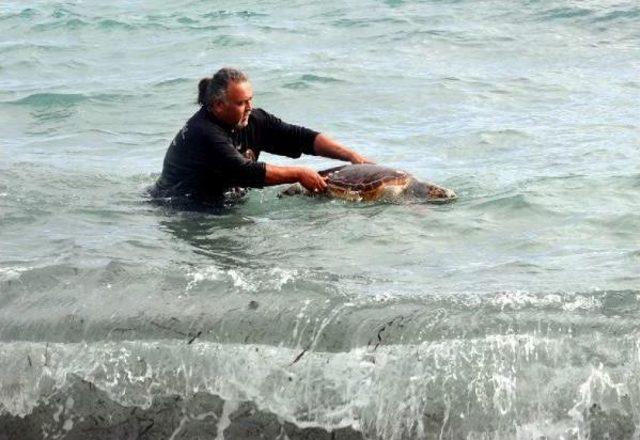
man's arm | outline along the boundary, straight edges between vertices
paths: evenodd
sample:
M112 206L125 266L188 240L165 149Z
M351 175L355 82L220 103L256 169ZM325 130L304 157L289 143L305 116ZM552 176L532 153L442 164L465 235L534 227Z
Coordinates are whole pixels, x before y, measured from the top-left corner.
M321 133L319 133L315 138L313 146L316 155L350 162L354 164L373 163L373 162L338 142Z
M316 155L351 162L355 164L362 163L372 163L371 161L326 135L304 127L286 123L274 116L261 109L256 109L252 114L253 119L259 129L260 138L258 142L264 151L274 154L283 155L294 158L300 157L302 153Z
M294 183L298 182L311 192L321 192L325 190L327 185L323 178L315 171L309 168L303 167L279 166L268 164L266 164L265 185L276 185L286 183Z

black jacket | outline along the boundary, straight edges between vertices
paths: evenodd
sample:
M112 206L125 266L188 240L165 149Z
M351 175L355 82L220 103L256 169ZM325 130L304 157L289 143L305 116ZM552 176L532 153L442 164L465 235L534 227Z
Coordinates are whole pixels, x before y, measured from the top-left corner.
M263 187L265 180L265 163L256 161L261 151L296 158L303 154L314 154L313 145L317 132L300 126L288 124L261 109L252 110L247 126L241 129L229 127L207 111L205 107L201 107L178 133L170 145L165 156L162 173L153 192L155 197L186 197L194 201L215 202L222 200L225 192L234 187ZM246 150L252 150L254 160L245 157Z

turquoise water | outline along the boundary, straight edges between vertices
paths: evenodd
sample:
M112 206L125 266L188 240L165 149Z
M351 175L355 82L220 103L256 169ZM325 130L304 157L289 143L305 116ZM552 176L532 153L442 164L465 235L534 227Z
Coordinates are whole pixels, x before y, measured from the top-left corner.
M157 423L143 432L149 438L250 438L232 429L245 423L238 413L246 402L290 428L334 430L349 427L351 435L372 438L521 439L636 438L640 419L640 288L640 125L640 8L635 2L547 0L514 2L484 1L369 1L338 2L112 2L108 6L78 2L4 2L0 14L0 431L24 438L113 438L113 425L88 433L89 418L106 411L97 405L85 415L78 404L92 395L78 384L87 383L113 405L137 408L154 421L163 417L157 403L166 397L222 399L187 411L177 403L162 407L180 415L172 426ZM157 179L167 145L194 111L198 80L227 64L241 68L253 79L255 104L289 121L327 133L374 160L456 190L460 200L450 205L374 204L278 197L279 187L252 191L247 201L221 215L176 212L149 205L144 190ZM337 164L327 159L264 157L268 162L326 168ZM138 424L124 416L121 427Z

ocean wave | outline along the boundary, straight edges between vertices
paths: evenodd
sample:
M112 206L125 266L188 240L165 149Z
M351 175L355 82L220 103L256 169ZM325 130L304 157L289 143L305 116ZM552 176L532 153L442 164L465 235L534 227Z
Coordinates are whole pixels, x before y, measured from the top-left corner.
M598 16L593 18L592 22L597 23L621 22L630 21L636 21L636 19L640 18L640 7L634 6L627 9L619 9L611 11L607 9L607 12Z
M327 84L345 83L346 81L342 79L330 76L324 75L307 74L303 74L296 80L288 82L283 85L284 88L293 89L306 89Z
M36 107L72 106L85 101L89 101L89 96L78 93L35 93L11 102L12 104Z
M132 266L121 262L111 262L103 267L77 267L64 265L37 267L10 265L3 270L0 280L3 307L0 311L0 339L6 341L15 339L70 342L107 340L194 339L219 343L245 343L270 344L332 352L399 344L416 344L472 334L479 337L507 331L534 332L542 325L551 327L550 335L563 334L570 329L576 333L598 331L604 335L632 331L639 324L634 314L640 312L639 293L634 291L550 292L507 291L490 294L443 294L405 297L389 292L373 292L369 296L349 295L318 279L317 274L267 269L258 283L241 272L214 268L184 273L163 273L161 268ZM150 289L157 291L156 295L146 294ZM59 243L64 247L74 243Z
M39 43L24 41L7 41L0 44L0 53L7 54L14 52L19 54L27 52L31 54L35 52L39 55L47 55L53 52L72 52L77 50L78 46L73 44L55 44ZM84 63L74 60L69 60L60 64L66 65L75 64L84 65ZM17 59L15 63L18 63L25 60ZM7 63L8 66L15 65L14 63Z
M634 213L628 213L613 215L606 219L596 218L592 218L585 220L590 224L598 228L606 228L612 236L627 237L632 241L637 235L639 229L640 231L640 214Z
M551 8L537 13L534 16L537 21L545 22L550 21L563 21L570 24L589 25L594 24L603 25L607 24L607 28L601 27L599 31L609 30L611 24L635 23L640 16L640 8L633 2L607 6L595 4L591 7L588 7L588 3L584 5L574 5Z
M0 12L0 21L4 21L16 18L32 19L41 13L38 10L33 8L26 8L18 12Z
M22 272L28 271L34 268L26 266L10 266L8 267L0 267L0 283L19 279Z
M266 33L270 33L276 34L278 33L283 34L287 34L292 36L299 35L302 31L298 28L294 27L290 27L285 25L263 24L258 27L259 30ZM308 32L307 30L303 32Z
M536 203L530 200L527 194L510 191L502 194L495 194L476 200L474 204L474 209L479 209L488 212L492 212L509 211L510 213L523 212L534 212L541 214L540 208L543 208Z
M111 30L121 30L128 31L136 29L138 27L131 24L124 22L120 20L110 19L102 19L97 22L97 27L102 29Z
M513 143L521 142L532 139L532 136L527 132L523 130L513 129L503 129L499 130L483 130L478 132L477 135L481 144L486 145L500 145L505 144L509 145L509 148L513 148Z
M226 10L218 10L220 11L209 12L202 14L201 17L206 18L216 18L237 17L247 19L251 18L264 17L268 17L269 14L248 10L240 10L236 11Z
M345 82L344 80L340 79L330 76L325 76L310 74L305 74L300 77L300 80L309 82L328 83L334 83Z
M592 9L576 6L567 6L563 7L558 7L549 9L539 13L538 16L538 20L543 21L563 20L568 19L574 19L593 15L596 12Z
M258 416L252 420L281 419L300 428L316 427L328 431L348 427L368 438L397 440L421 438L436 439L444 432L449 438L466 438L483 435L498 439L512 439L514 427L524 431L535 429L545 432L561 427L565 434L600 429L633 432L633 419L639 414L632 403L640 398L638 376L633 374L638 365L638 337L636 333L593 338L593 332L580 336L574 333L550 335L546 327L531 334L499 334L459 339L448 338L415 345L395 345L333 353L260 345L213 344L199 341L176 343L167 340L94 343L0 343L0 365L5 373L0 377L2 421L10 426L20 425L15 416L27 417L53 432L67 428L86 429L87 408L100 415L112 409L119 421L141 409L153 419L191 407L174 429L199 428L197 420L206 420L211 412L210 421L224 420L222 429L228 428L239 415L236 410L244 405L244 414ZM278 426L268 430L275 439L283 430ZM100 405L82 404L102 398L107 400ZM551 427L547 422L550 417L557 422ZM36 408L41 408L45 416L41 418ZM167 425L158 420L158 430ZM598 361L604 357L610 360L605 364Z
M121 92L91 94L87 96L92 102L101 103L107 103L118 102L120 103L143 98L150 96L150 93L140 93L134 94L123 91Z
M14 163L0 175L0 183L12 189L10 197L19 197L24 200L32 198L42 203L38 198L38 194L54 199L58 197L66 200L71 194L68 189L75 188L73 194L78 195L82 189L94 194L95 189L106 185L113 188L121 179L118 175L105 172L87 171L83 172L61 168L51 164L46 165L30 162L19 161ZM62 140L72 135L64 134ZM28 186L27 183L34 183Z
M256 41L251 37L245 36L226 34L221 35L217 35L211 38L209 44L210 48L229 47L244 47L253 45Z
M47 32L53 30L77 30L91 26L90 22L77 17L72 18L60 19L43 23L39 23L32 26L31 30L34 32Z
M497 293L496 296L489 298L489 302L502 310L543 309L573 311L579 310L590 311L598 311L602 306L602 300L598 295L594 294L557 293L536 295L529 292L515 291Z
M193 79L189 78L179 77L178 78L164 79L166 80L159 81L153 84L153 87L159 87L157 88L166 87L171 87L171 86L183 84L188 83L192 83Z
M38 108L69 108L85 102L105 103L122 102L135 98L141 98L140 94L136 95L125 93L101 93L95 94L73 93L34 93L16 100L5 102L9 104Z
M304 81L291 81L293 82L288 82L282 85L283 88L294 90L301 90L310 89L312 86L308 82Z
M188 292L200 284L204 281L218 281L222 279L226 279L230 281L234 287L246 292L251 292L280 291L284 285L293 281L300 276L297 269L289 270L276 267L269 269L257 269L243 270L238 268L228 269L222 269L216 266L211 266L195 270L189 269L188 276L190 279L185 290Z
M74 17L78 17L82 16L82 15L66 7L61 6L59 5L55 5L50 17L57 18Z
M346 28L361 28L365 27L391 24L389 25L403 26L408 24L408 20L389 16L385 17L379 18L342 18L332 21L331 25L335 27Z

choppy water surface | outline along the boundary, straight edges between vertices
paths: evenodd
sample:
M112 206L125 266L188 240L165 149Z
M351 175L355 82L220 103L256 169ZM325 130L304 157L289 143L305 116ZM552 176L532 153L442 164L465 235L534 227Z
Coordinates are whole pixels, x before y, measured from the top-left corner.
M640 431L640 232L640 80L640 9L634 1L367 1L310 3L177 1L164 4L117 1L107 6L82 2L4 2L0 12L0 438L253 438L259 434L267 438L494 439L638 438ZM246 202L220 215L177 212L149 205L143 191L157 178L168 142L194 110L197 80L224 65L240 66L253 78L256 104L289 121L329 133L372 159L455 189L460 199L452 205L357 204L300 198L279 199L277 187L252 191ZM295 162L321 169L337 164L326 159L304 158ZM288 158L266 157L270 162L289 164Z

